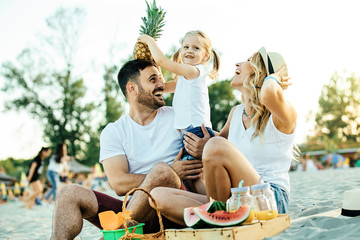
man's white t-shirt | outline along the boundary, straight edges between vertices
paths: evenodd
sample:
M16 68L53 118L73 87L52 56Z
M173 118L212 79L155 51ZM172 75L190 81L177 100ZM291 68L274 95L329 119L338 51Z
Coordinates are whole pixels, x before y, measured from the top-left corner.
M100 163L104 160L115 156L124 155L127 157L129 168L129 173L142 174L147 174L156 162L165 162L171 165L181 148L181 134L173 127L174 117L174 110L170 107L162 107L157 110L157 113L153 121L149 124L145 126L140 125L133 120L128 114L124 115L114 122L107 125L103 130L100 137Z

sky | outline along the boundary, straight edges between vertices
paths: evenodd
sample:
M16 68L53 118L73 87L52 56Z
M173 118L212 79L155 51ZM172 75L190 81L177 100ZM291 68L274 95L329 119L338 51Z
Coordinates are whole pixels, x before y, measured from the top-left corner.
M217 1L201 0L183 0L179 1L167 0L157 0L158 5L165 9L167 13L163 34L158 41L159 46L166 54L173 45L179 47L179 42L185 33L191 30L202 30L210 37L214 49L220 53L221 61L219 79L229 79L233 77L235 69L235 63L246 59L263 46L269 51L280 52L286 60L293 85L284 92L285 96L296 108L298 115L296 143L301 144L310 132L314 123L310 113L317 111L319 98L323 85L328 83L332 75L337 72L344 77L353 73L358 77L360 76L360 37L359 30L360 16L357 0L304 0L300 1L278 0L254 0L250 1L232 0ZM139 33L139 27L146 8L145 0L133 0L129 1L111 0L94 1L86 0L59 1L33 0L0 0L0 63L7 61L14 62L22 50L38 41L38 35L46 30L45 19L53 15L59 7L83 7L87 13L80 41L76 67L86 80L90 95L96 94L102 81L102 66L108 62L126 59L131 53ZM0 160L8 157L21 158L33 158L43 145L42 127L38 120L31 117L25 112L4 111L4 102L7 98L6 93L0 92ZM116 46L116 55L109 55L110 45ZM0 75L0 88L5 80Z

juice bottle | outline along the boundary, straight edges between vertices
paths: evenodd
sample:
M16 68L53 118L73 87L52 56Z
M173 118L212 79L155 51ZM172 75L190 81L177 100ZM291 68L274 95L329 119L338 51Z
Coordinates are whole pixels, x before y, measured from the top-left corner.
M259 184L251 186L252 194L255 200L254 208L255 212L255 215L258 220L269 220L277 217L278 215L277 207L274 194L270 187L270 183L266 183L262 184Z
M240 206L247 205L252 206L253 204L253 199L251 195L250 194L250 187L247 186L245 187L231 188L231 197L228 199L227 204L227 211L229 212L233 212L237 210Z
M226 208L227 212L234 212L241 206L240 197L240 188L231 188L231 197L227 200L226 204Z

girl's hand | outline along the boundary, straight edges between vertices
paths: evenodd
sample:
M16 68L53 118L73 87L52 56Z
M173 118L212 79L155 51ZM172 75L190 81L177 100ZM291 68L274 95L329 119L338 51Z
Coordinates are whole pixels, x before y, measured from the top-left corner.
M154 39L148 35L146 34L141 35L140 37L138 37L137 41L140 42L144 43L148 45L149 45L149 42L154 41Z
M270 75L270 76L275 77L279 81L278 83L284 91L286 89L291 85L293 84L288 82L291 78L287 76L288 77L280 76L283 71L285 70L285 66L284 66L280 68L277 72Z

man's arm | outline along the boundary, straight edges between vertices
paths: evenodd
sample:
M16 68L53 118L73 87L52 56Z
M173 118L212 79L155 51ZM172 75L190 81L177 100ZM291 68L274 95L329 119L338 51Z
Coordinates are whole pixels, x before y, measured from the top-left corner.
M144 180L146 175L142 174L130 174L129 171L127 159L125 155L120 155L103 160L102 165L103 163L104 170L108 178L109 183L116 193L117 195L121 196L126 194L127 192L136 187L139 187Z

